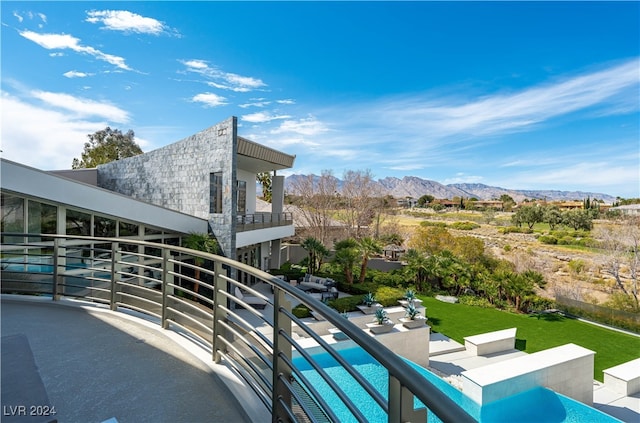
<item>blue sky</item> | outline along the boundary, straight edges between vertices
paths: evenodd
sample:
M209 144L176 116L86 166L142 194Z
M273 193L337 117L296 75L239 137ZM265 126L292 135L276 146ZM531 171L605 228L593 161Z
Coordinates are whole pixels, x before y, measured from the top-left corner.
M285 174L307 174L330 170L340 178L345 170L370 170L376 178L416 176L444 183L471 182L517 189L583 190L628 198L640 197L640 2L350 2L1 2L2 157L43 169L70 168L73 157L79 157L88 135L107 126L133 132L145 152L191 135L231 116L237 116L241 136L297 156L295 167Z

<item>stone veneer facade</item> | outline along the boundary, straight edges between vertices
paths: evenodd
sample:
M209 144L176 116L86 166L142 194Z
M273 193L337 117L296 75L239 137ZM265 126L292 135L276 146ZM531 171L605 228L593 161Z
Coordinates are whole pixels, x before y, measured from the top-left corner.
M238 139L237 134L237 119L233 117L177 142L147 153L98 166L97 179L98 186L147 202L190 215L208 219L210 228L217 239L225 256L235 258L236 242L235 234L237 202L236 187L234 181L236 180ZM222 172L222 213L210 214L210 175L214 172Z

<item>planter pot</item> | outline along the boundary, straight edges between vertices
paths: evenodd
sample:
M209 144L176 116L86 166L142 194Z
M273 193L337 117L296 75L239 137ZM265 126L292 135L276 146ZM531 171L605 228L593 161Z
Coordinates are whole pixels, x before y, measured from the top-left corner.
M380 334L389 332L393 329L394 325L391 321L390 323L381 324L375 323L370 323L366 324L366 325L373 334Z
M428 319L424 318L418 318L411 320L413 319L407 318L400 318L399 320L403 325L405 327L409 329L411 329L421 327L425 325Z
M378 303L373 303L370 307L365 305L357 305L357 307L362 313L367 314L374 314L375 312L378 308L382 308L382 305Z
M418 299L414 299L413 302L415 308L419 308L422 307L422 300ZM409 301L405 299L401 300L398 300L398 301L401 305L402 306L406 308L409 304Z

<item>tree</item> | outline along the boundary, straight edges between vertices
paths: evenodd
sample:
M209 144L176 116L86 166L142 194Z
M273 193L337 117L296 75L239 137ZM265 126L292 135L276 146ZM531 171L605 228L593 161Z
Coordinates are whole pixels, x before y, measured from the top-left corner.
M416 229L409 243L409 247L428 254L435 254L448 248L454 243L454 238L446 228L435 226L421 226Z
M313 274L319 270L322 264L322 259L329 254L329 250L318 240L312 237L307 237L300 245L307 251L309 256L308 273Z
M502 194L500 197L500 201L502 201L503 205L503 210L506 211L511 211L512 209L516 204L515 200L510 196L507 194Z
M429 270L426 256L417 250L413 249L409 249L403 256L403 261L407 262L402 271L405 276L415 282L416 288L419 292L423 292L427 281L428 281L428 272Z
M558 207L554 205L550 205L543 208L543 222L548 223L550 228L550 230L554 230L556 226L562 224L563 220L562 214Z
M214 254L218 252L219 248L217 240L206 233L199 233L191 232L187 237L183 238L182 243L183 247L198 251ZM205 259L194 255L194 262L196 266L194 279L200 280L200 266L204 265ZM198 283L194 283L194 292L198 293L199 285Z
M528 225L529 229L533 229L533 227L537 222L542 222L543 218L543 212L541 207L534 205L532 206L523 206L517 210L517 211L512 217L512 222L520 227L523 222Z
M262 186L262 195L263 199L269 203L273 202L272 201L272 176L270 172L263 172L256 175L256 179Z
M362 230L370 225L379 207L378 199L381 195L370 170L346 171L343 176L343 182L341 196L344 203L344 210L342 214L342 218L347 225L349 231L349 235L359 239L362 235Z
M428 204L432 203L435 198L431 195L429 195L428 194L420 197L417 201L417 205L420 207L424 207Z
M333 260L333 262L339 265L345 275L346 281L349 284L353 284L354 279L353 272L354 267L360 256L357 243L352 237L338 242L334 244L335 254Z
M337 185L337 180L329 170L323 170L321 176L309 175L295 179L292 185L292 194L300 197L300 210L303 220L302 224L310 234L324 245L328 245L329 237L329 229L332 223L332 213L336 203Z
M361 284L364 282L366 274L367 266L369 259L376 254L382 254L382 248L378 241L369 237L365 237L358 241L358 248L361 258L361 267L359 281Z
M563 220L563 224L573 228L575 230L583 229L586 230L591 230L593 226L592 218L589 211L585 210L579 210L575 209L573 210L568 210L562 213Z
M89 168L94 168L101 164L103 164L129 157L135 156L143 153L140 147L134 140L134 133L131 129L124 135L120 130L107 127L104 130L100 130L92 134L87 135L90 141L84 144L84 149L81 155L81 159L74 158L72 164L72 169Z

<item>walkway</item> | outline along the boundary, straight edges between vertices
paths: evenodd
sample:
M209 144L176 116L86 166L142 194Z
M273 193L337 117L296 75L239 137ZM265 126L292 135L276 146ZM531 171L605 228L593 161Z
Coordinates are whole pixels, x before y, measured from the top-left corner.
M245 422L256 421L255 416L249 417L237 399L237 393L229 390L227 383L234 384L235 377L224 366L212 364L209 353L197 355L176 332L163 330L156 324L93 306L68 306L71 301L60 302L25 300L3 296L1 304L1 332L4 342L24 337L10 335L25 335L37 369L51 404L56 409L58 422L191 422ZM10 351L3 351L2 372L2 392L15 384L4 358ZM261 421L271 421L263 410ZM4 404L5 398L3 393L3 406L20 404Z

